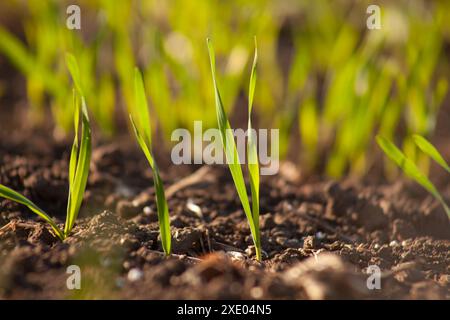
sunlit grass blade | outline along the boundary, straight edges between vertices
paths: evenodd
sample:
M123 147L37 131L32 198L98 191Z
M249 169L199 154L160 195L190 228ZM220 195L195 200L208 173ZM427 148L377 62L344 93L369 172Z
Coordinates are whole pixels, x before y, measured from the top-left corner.
M423 136L416 134L413 137L415 143L421 150L435 161L448 172L450 173L450 167L442 156L436 148L426 139Z
M69 191L66 218L65 228L64 232L66 237L68 233L68 226L71 222L71 218L69 218L71 214L72 207L72 203L73 195L72 197L74 183L76 174L77 164L78 159L77 159L79 151L79 139L78 135L79 129L79 99L78 94L75 88L73 90L73 96L74 118L74 138L70 156L69 165Z
M69 185L72 185L74 180L75 176L77 161L77 156L79 149L78 137L79 125L79 99L78 95L75 90L74 88L73 90L73 105L75 114L74 117L74 139L72 147L69 165ZM70 197L70 192L69 195Z
M75 106L74 114L75 136L69 166L69 192L67 212L64 234L66 238L71 231L75 221L79 213L87 183L89 172L92 149L91 134L91 128L87 109L82 89L79 68L74 56L70 54L66 54L66 62L76 88L78 97L75 94L74 101ZM79 119L81 113L81 132L80 145L78 140L79 126ZM81 109L79 105L81 101Z
M450 218L450 209L446 204L444 200L434 185L420 170L412 161L405 156L401 150L397 148L394 144L387 139L378 135L376 138L378 144L387 156L399 166L404 172L407 176L413 179L424 188L434 196L443 206L445 210Z
M256 84L256 70L258 57L257 44L255 37L255 50L253 63L251 72L249 88L248 107L248 139L247 144L248 164L252 201L252 213L255 232L255 249L258 262L261 260L261 249L259 225L259 196L260 180L259 163L257 147L256 137L252 129L251 115L255 90Z
M17 192L5 186L0 184L0 197L2 197L21 204L26 206L33 212L49 223L56 235L59 239L64 240L64 235L60 228L56 224L46 213L31 201L26 198Z
M91 142L91 131L87 109L82 91L78 66L74 57L68 54L66 57L68 67L71 73L76 88L73 95L75 136L71 152L69 166L69 191L67 213L64 231L61 231L51 218L42 210L32 202L13 190L1 185L0 186L0 196L1 196L27 206L31 210L48 222L58 237L63 240L68 236L78 215L87 183L92 149ZM79 125L80 109L81 111L81 143L79 143Z
M207 39L207 44L209 53L213 83L214 87L215 97L216 113L219 131L221 136L222 145L225 153L227 163L233 179L238 195L248 220L255 247L258 245L258 240L259 238L258 231L255 226L255 221L250 206L245 184L241 166L239 162L239 157L231 128L225 112L221 97L217 84L215 66L215 56L213 47L210 39Z
M135 100L136 104L135 109L137 113L136 115L130 115L130 120L138 143L149 163L153 173L156 195L158 216L162 245L164 251L168 256L171 252L171 238L169 212L167 202L165 196L163 183L159 173L158 167L152 153L152 146L150 118L149 114L147 101L145 93L145 89L141 73L136 67L135 70ZM135 124L134 117L139 118L138 124ZM142 131L144 135L141 134Z
M144 139L139 132L133 119L130 114L130 119L134 130L137 141L148 161L151 167L153 174L157 203L158 218L159 222L162 245L164 251L166 255L170 255L171 251L171 241L170 224L168 208L167 202L165 196L163 184L162 180L160 177L159 170L150 150Z
M137 115L137 122L139 130L143 135L144 140L151 150L152 146L151 125L148 106L143 79L141 73L138 68L135 68L134 73L134 80L135 100L135 104Z
M66 55L66 64L69 71L72 77L73 82L76 89L81 97L83 97L84 96L82 87L81 82L81 76L79 67L75 57L72 54L68 53Z

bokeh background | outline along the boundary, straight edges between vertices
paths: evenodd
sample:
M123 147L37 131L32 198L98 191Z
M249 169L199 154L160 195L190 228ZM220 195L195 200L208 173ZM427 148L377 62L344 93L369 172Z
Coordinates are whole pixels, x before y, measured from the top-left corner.
M379 176L395 177L397 171L382 155L373 137L379 133L393 140L425 169L429 167L428 160L419 153L410 138L411 134L418 133L430 138L448 159L450 155L450 102L448 93L450 45L450 1L340 1L272 0L186 1L176 0L120 1L104 0L82 1L30 0L2 0L0 5L0 131L4 137L12 130L50 130L55 140L70 137L72 128L71 85L64 59L66 52L72 52L80 63L87 101L96 130L94 134L102 140L113 140L128 134L127 114L133 107L133 69L136 64L143 72L153 118L157 149L164 153L171 148L171 131L179 127L192 129L194 120L202 120L204 128L217 126L210 70L205 38L211 37L218 57L218 76L225 106L235 127L246 127L246 104L248 84L256 35L259 52L258 76L254 111L256 128L280 128L280 156L298 165L306 173L335 177L347 175L359 177ZM76 3L81 9L81 30L70 30L66 27L67 7ZM367 30L367 8L371 3L381 7L381 30Z

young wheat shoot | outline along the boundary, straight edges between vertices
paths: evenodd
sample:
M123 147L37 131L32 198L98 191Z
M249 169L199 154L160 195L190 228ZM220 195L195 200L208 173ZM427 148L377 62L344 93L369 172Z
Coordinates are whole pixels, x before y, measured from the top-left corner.
M136 115L130 115L130 120L138 143L149 163L152 170L156 194L158 218L163 249L166 255L170 255L171 251L171 239L169 213L162 180L160 176L158 167L152 153L152 144L150 119L144 85L141 73L136 67L135 69L134 83L135 91ZM134 119L138 119L137 123Z
M432 182L420 170L412 160L406 157L406 155L399 149L392 142L385 138L377 135L376 139L378 144L387 156L403 170L406 175L414 180L435 197L442 205L448 216L450 217L450 209L445 202L442 196ZM446 163L435 148L427 141L422 137L417 135L413 137L417 145L427 154L441 164L445 168Z
M215 96L215 101L217 120L223 148L229 169L231 174L240 200L247 218L255 247L257 261L261 261L262 256L261 249L259 222L259 168L256 144L256 137L252 134L251 115L256 79L257 51L255 38L255 53L252 68L249 89L248 114L248 140L247 144L248 162L248 167L250 178L250 182L252 201L252 208L250 208L250 203L245 183L241 166L239 162L237 150L230 124L225 112L219 89L218 88L216 77L215 56L213 47L211 41L207 38L207 44L210 58L211 70Z
M66 62L69 70L72 76L75 88L73 92L74 126L75 134L70 157L69 170L69 191L66 218L64 230L61 230L52 218L43 210L27 198L15 191L5 186L0 184L0 197L2 197L26 206L49 224L57 237L63 242L69 236L76 220L81 206L88 178L91 154L91 131L87 109L81 86L79 69L76 60L71 54L66 55ZM81 113L81 140L79 136L80 115Z

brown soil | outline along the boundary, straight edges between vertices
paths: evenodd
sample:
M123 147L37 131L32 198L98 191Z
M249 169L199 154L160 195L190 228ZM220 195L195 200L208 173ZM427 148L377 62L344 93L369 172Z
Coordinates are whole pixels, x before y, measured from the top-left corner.
M307 181L288 163L283 163L279 176L263 178L261 189L261 226L264 261L258 264L254 259L249 228L226 166L202 167L200 173L194 173L197 168L162 165L162 177L170 191L169 203L172 228L174 254L168 258L164 257L158 237L158 225L150 170L139 150L128 140L121 143L100 145L94 152L85 204L71 236L63 244L51 235L46 224L23 207L6 200L0 200L0 298L10 299L27 298L84 298L207 299L225 298L242 299L342 299L350 298L450 299L450 222L443 209L414 184L370 185L348 181ZM64 219L67 194L68 145L51 145L51 139L42 134L11 135L8 141L0 144L0 182L23 193L62 223ZM68 290L66 268L73 264L81 266L82 290ZM382 270L381 290L369 290L366 285L368 265L378 265Z

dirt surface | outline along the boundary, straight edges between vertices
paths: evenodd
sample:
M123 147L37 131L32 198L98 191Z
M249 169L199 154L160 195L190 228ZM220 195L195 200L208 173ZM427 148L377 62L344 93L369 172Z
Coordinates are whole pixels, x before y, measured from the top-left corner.
M0 299L36 298L217 299L345 299L349 298L378 299L450 299L450 222L443 209L414 184L370 185L348 181L303 180L301 173L288 163L281 165L280 175L263 178L261 189L261 226L264 260L261 264L254 260L250 231L227 168L219 166L201 167L177 167L162 165L162 177L166 184L171 218L174 255L168 258L164 257L158 236L158 226L151 172L139 150L129 140L115 144L100 144L94 150L88 187L83 208L71 237L62 243L51 234L47 225L22 206L0 198ZM64 219L67 195L68 145L51 143L51 138L44 134L16 134L0 144L0 182L23 193L62 223ZM68 290L66 267L74 264L81 268L82 281L81 290ZM367 267L376 264L381 270L381 289L369 290L366 285ZM443 193L448 197L450 193L449 187Z

